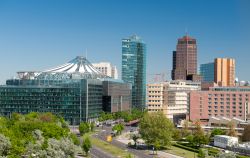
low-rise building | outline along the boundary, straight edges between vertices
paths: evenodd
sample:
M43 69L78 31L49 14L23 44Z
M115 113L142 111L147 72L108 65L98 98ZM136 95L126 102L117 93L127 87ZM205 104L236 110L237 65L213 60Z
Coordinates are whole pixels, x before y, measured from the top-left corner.
M115 79L118 79L118 72L116 66L114 66L109 62L102 62L98 63L93 63L93 66L102 73L107 76L111 77Z
M225 148L234 146L238 144L238 139L237 137L233 137L225 135L218 135L214 136L214 146L222 148L226 149Z
M190 94L190 120L193 121L200 120L206 122L208 122L211 117L223 117L231 119L234 118L245 121L247 121L248 117L250 113L250 107L249 103L250 97L250 87L210 87L208 91L192 91Z
M185 119L189 112L189 95L190 91L193 91L200 90L200 82L185 81L175 80L177 81L172 81L159 83L149 84L147 86L147 103L148 111L150 112L161 111L165 114L167 118L174 120L176 116L177 118L177 122L179 117L181 117Z
M40 72L18 72L18 78L7 80L6 85L0 86L0 115L8 117L12 117L12 113L19 113L26 114L32 112L51 112L62 117L71 124L78 124L83 121L92 121L96 120L101 112L104 111L108 112L125 111L130 110L131 104L132 85L119 80L113 79L101 73L84 57L79 56L74 59L62 65Z

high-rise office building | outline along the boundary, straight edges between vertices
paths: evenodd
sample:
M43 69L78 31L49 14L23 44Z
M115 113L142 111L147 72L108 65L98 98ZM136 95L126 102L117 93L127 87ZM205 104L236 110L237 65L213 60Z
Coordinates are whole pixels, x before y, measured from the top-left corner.
M214 64L213 62L211 63L201 64L200 67L200 75L201 75L204 82L214 82Z
M176 51L173 52L173 62L172 79L175 80L186 80L189 78L194 78L191 76L196 75L197 75L197 50L196 39L192 38L188 36L185 36L179 39L176 47Z
M118 79L118 72L116 66L113 66L111 63L107 62L101 62L99 63L93 63L92 65L98 70L105 75L111 77L115 79Z
M234 86L235 84L235 60L231 58L217 58L214 60L215 66L215 70L214 81L220 86Z
M128 38L122 39L122 80L128 83L132 83L132 106L136 108L142 109L145 108L146 88L146 45L138 36L134 35Z

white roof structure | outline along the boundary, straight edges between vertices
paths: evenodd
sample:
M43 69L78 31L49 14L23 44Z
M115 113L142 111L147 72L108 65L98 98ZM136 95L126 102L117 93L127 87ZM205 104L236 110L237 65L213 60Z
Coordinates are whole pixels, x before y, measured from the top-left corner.
M93 66L86 58L81 56L77 56L76 58L62 65L43 71L37 75L36 79L47 80L52 80L71 79L78 79L93 78L91 79L98 78L108 78L108 77L104 75Z
M86 58L81 56L77 56L76 58L62 65L44 71L42 72L57 73L82 73L97 74L102 73L96 69L95 68Z

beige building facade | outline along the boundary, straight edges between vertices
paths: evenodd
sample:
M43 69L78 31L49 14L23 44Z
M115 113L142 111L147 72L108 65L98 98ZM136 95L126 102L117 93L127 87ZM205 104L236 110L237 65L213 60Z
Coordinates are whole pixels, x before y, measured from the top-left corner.
M167 96L166 92L167 86L164 81L161 83L157 83L147 84L147 109L149 113L152 112L162 111L166 116L167 112Z
M118 72L116 66L113 66L111 63L107 62L101 62L99 63L93 63L92 65L98 70L105 75L111 77L115 79L118 79Z
M189 95L190 91L199 90L200 90L200 83L198 82L186 81L179 81L178 80L174 81L167 82L148 84L147 87L147 104L148 112L164 111L163 112L167 118L172 119L174 119L174 116L183 115L187 115L189 112Z
M220 86L234 86L235 84L235 60L231 58L216 58L214 61L215 66L214 79L215 83L216 83Z

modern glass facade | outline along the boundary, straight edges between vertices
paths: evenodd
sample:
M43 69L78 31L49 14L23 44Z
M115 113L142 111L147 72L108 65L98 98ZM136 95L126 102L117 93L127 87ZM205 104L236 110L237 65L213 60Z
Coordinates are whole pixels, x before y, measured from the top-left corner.
M82 121L88 121L95 120L104 109L108 112L112 112L111 109L105 107L117 103L115 97L124 98L117 101L120 102L120 107L126 106L130 107L131 105L130 101L131 97L131 88L130 84L124 83L118 80L113 79L112 83L106 78L99 78L104 76L99 74L98 71L90 69L93 69L91 64L84 64L85 58L79 59L78 58L66 66L62 68L69 72L61 71L62 66L58 66L60 68L52 71L53 72L37 73L19 72L19 79L6 80L6 85L0 86L0 115L11 117L13 112L25 114L31 112L50 112L62 116L71 124L78 124ZM113 99L109 104L104 100L103 96L108 96ZM73 71L69 68L73 68L76 67L76 71ZM118 108L117 111L121 111L126 109ZM113 85L118 88L112 88ZM114 93L110 93L113 89ZM108 94L104 93L108 90ZM76 66L80 67L78 70ZM87 71L85 72L79 72L81 71Z
M77 124L81 121L85 121L97 118L99 114L102 110L102 95L103 91L102 87L102 83L100 80L88 79L82 79L78 80L68 80L57 82L49 81L27 80L8 80L6 85L0 87L0 114L6 116L10 117L13 112L25 114L31 112L51 112L62 116L68 121L72 124ZM50 84L43 84L48 83Z
M200 67L200 74L202 77L204 82L214 82L214 64L213 62L211 63L201 64Z
M103 103L104 111L115 112L122 111L126 111L130 110L131 102L131 88L132 90L131 84L127 83L120 82L120 83L116 81L117 82L115 82L111 80L106 80L104 81L103 82Z
M128 83L132 83L132 107L137 108L141 109L145 108L146 90L146 45L138 36L134 35L130 37L122 40L122 80Z

